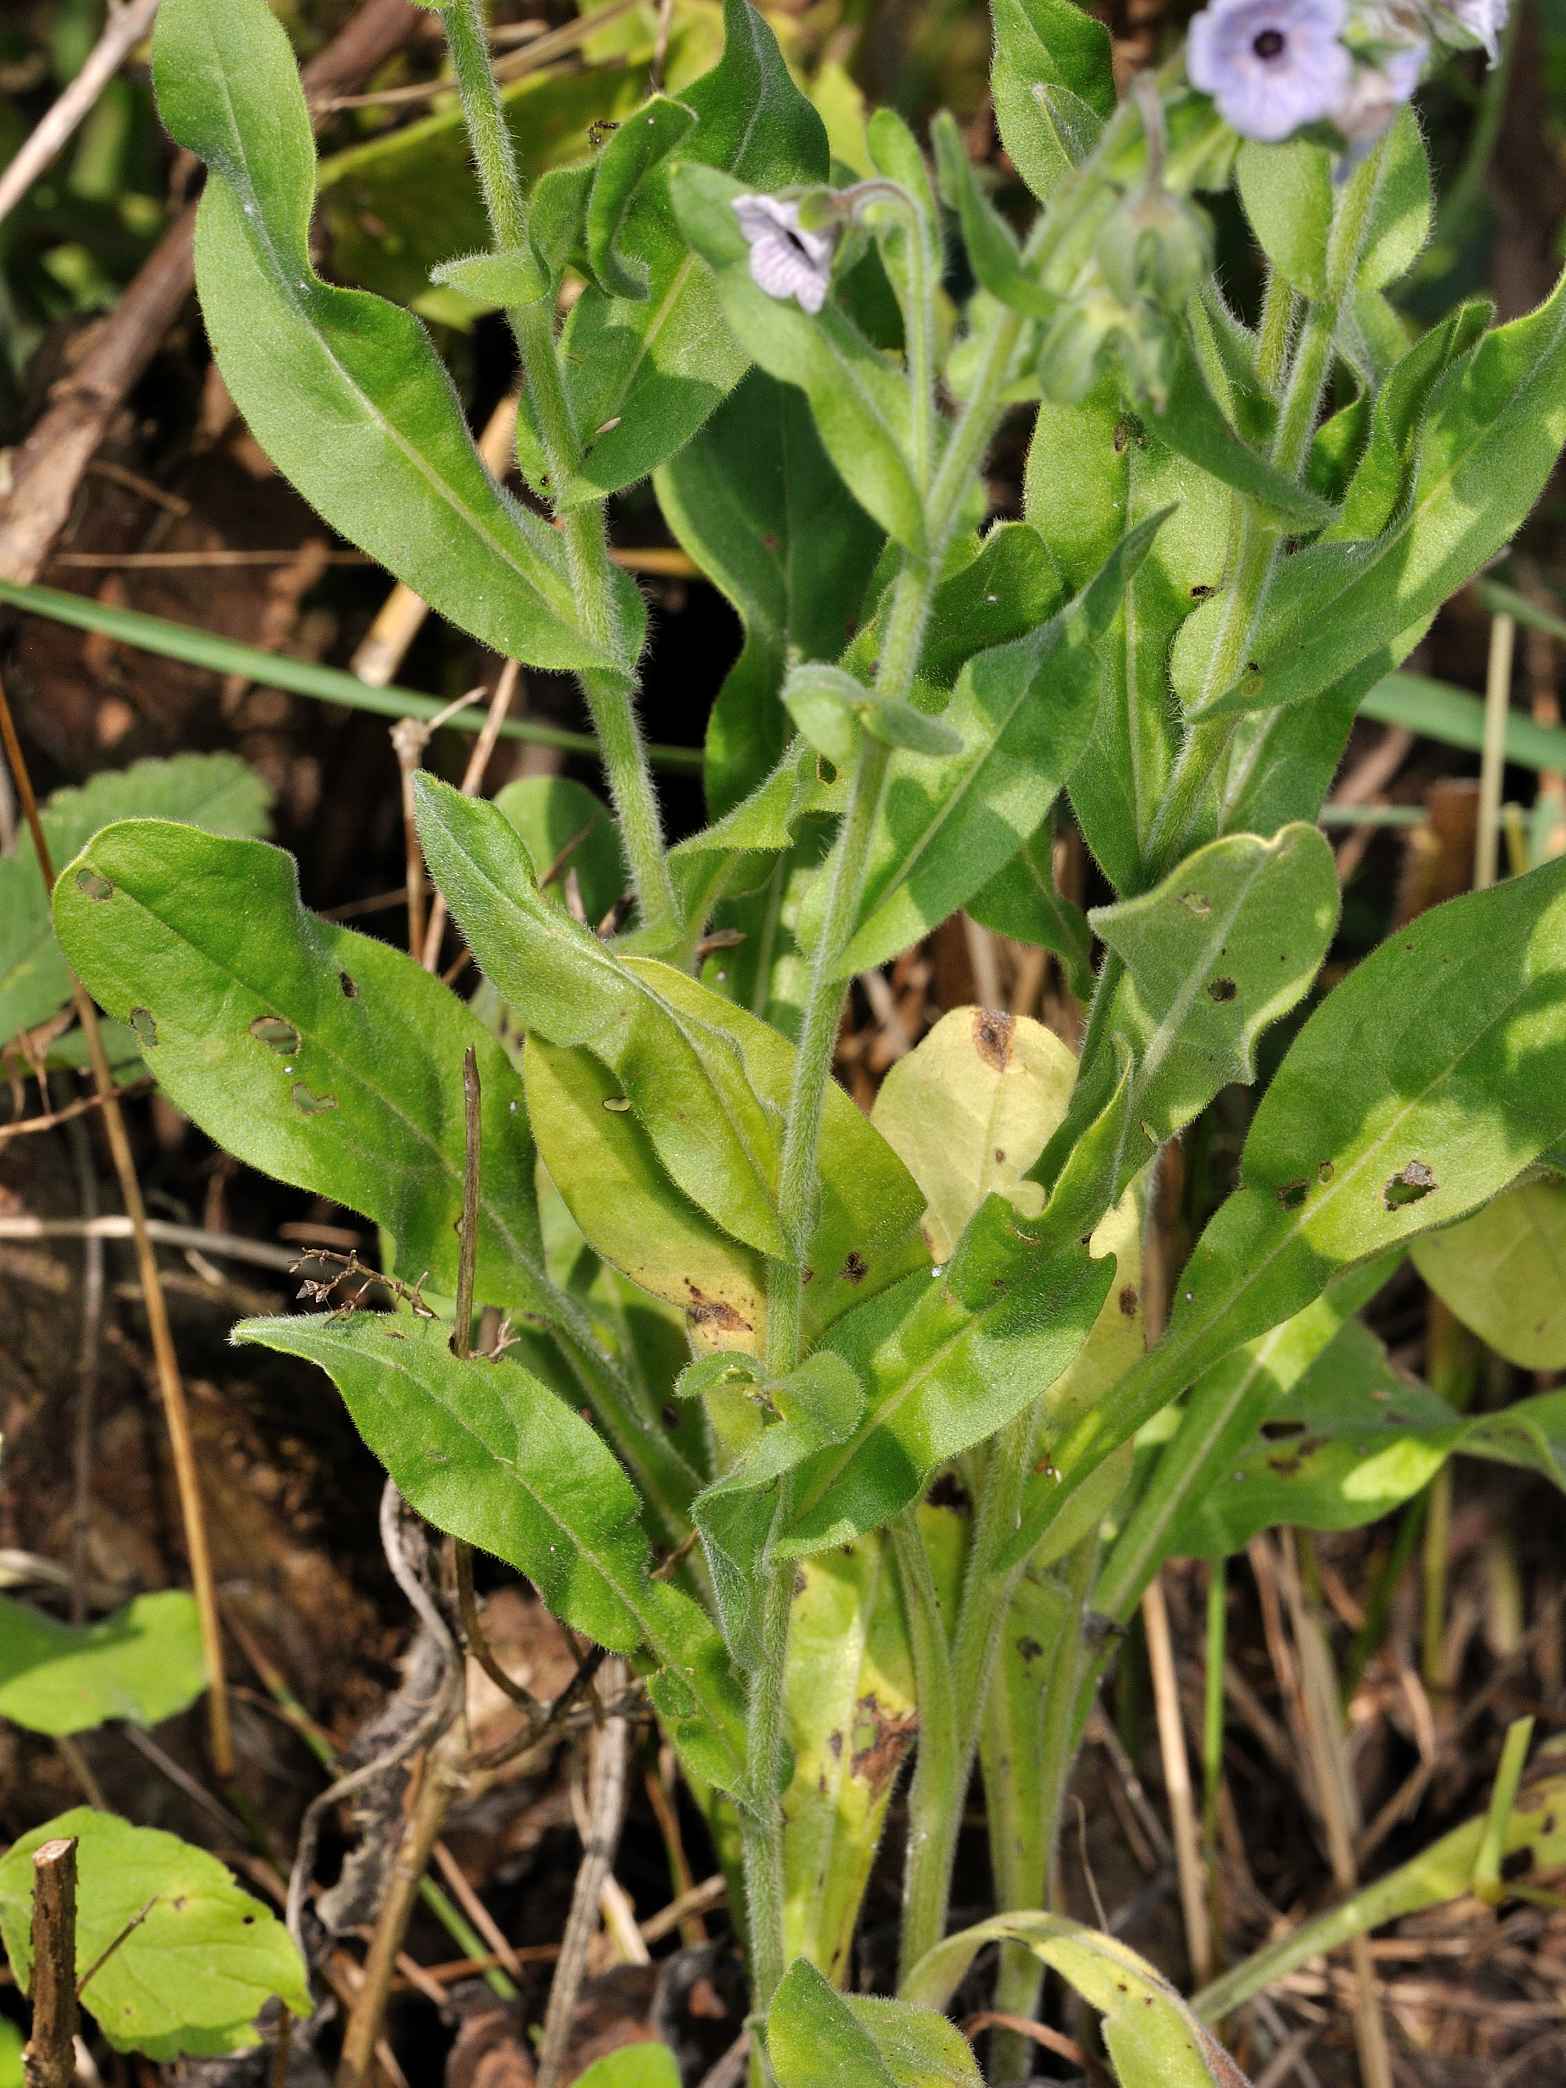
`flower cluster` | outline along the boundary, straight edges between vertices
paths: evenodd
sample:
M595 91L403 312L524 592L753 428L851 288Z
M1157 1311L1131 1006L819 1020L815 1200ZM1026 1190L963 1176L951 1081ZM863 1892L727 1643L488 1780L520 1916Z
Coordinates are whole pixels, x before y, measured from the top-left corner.
M1355 152L1368 148L1416 90L1434 44L1458 48L1481 47L1494 63L1510 0L1373 0L1373 5L1351 5L1349 0L1214 0L1190 22L1186 69L1193 85L1212 96L1226 122L1244 137L1275 143L1311 125L1327 125Z

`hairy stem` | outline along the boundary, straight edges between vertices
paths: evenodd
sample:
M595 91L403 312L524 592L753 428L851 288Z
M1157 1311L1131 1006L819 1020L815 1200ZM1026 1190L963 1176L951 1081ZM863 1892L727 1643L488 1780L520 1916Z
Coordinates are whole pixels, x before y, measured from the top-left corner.
M603 501L587 501L558 511L580 629L614 662L611 667L584 671L579 678L596 733L632 884L644 923L659 930L673 927L678 911L664 850L656 795L635 709L636 676L616 611L617 580L608 550ZM528 247L527 212L511 139L490 61L482 0L448 0L443 12L451 55L496 249L504 252ZM509 312L557 508L581 460L581 442L556 352L552 302L543 298Z

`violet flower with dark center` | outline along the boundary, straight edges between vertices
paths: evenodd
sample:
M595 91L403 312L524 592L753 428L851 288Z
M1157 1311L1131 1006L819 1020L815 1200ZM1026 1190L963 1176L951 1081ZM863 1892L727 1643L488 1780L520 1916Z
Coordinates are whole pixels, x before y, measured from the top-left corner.
M1242 136L1275 143L1310 123L1330 118L1349 92L1354 68L1350 53L1338 39L1347 17L1346 0L1216 0L1191 21L1186 67L1191 83L1212 96L1225 120Z

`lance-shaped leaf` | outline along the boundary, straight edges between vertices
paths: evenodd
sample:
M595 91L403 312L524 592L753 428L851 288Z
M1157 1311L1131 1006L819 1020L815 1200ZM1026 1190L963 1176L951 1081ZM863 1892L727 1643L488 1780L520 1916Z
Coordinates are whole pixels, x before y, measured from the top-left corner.
M669 205L669 163L649 175L618 228L617 249L646 270L645 295L613 298L591 283L574 305L561 338L562 365L586 455L562 498L569 504L600 497L639 480L679 450L742 377L750 354L725 325L714 281L676 227ZM679 94L697 120L675 146L676 159L731 174L739 190L767 191L825 180L829 163L825 126L794 84L764 16L746 0L724 0L724 53L718 65Z
M945 110L938 112L931 127L943 200L957 212L969 263L980 286L1000 302L1033 317L1050 318L1060 309L1061 298L1025 272L1017 239L982 188L954 118Z
M1126 537L1083 591L1039 631L970 660L940 721L962 736L962 752L945 756L899 751L890 763L872 834L858 920L837 967L841 977L877 965L927 934L989 880L1046 819L1054 795L1075 764L1092 720L1098 685L1097 648L1163 518L1155 515ZM810 942L815 924L809 907L801 934Z
M264 0L174 0L160 11L154 51L160 113L177 139L210 167L196 238L197 284L214 353L230 391L269 456L321 514L438 609L498 651L548 669L612 664L610 652L579 629L559 538L494 484L473 446L454 390L421 324L410 314L368 293L329 286L314 273L307 244L315 191L314 147L305 99L285 33ZM628 639L638 637L642 610L634 589L619 589L618 600Z
M475 1050L482 1084L482 1158L476 1293L485 1300L557 1316L558 1302L543 1273L531 1179L534 1159L517 1072L504 1049L463 1004L404 953L305 911L292 858L266 843L226 839L160 820L132 820L103 829L60 875L53 908L61 946L107 1013L133 1024L148 1064L171 1101L237 1159L369 1216L390 1235L394 1271L449 1293L455 1285L465 1151L462 1067L466 1049Z
M1242 144L1236 160L1236 187L1259 244L1283 278L1304 294L1318 298L1328 293L1328 250L1338 193L1334 177L1334 155L1324 147L1295 139L1279 145ZM1353 277L1363 291L1380 289L1407 271L1429 236L1431 217L1431 173L1419 125L1411 109L1403 107L1388 130L1370 177L1374 184Z
M1140 886L1143 855L1173 758L1173 718L1168 696L1168 654L1177 630L1221 580L1230 496L1224 488L1123 410L1117 393L1105 388L1077 406L1041 405L1028 460L1023 506L1072 587L1082 588L1129 529L1173 507L1126 591L1123 611L1098 649L1098 698L1086 749L1068 780L1072 806L1090 848L1116 890L1133 891Z
M643 182L687 134L697 119L694 109L657 94L613 134L599 156L586 208L585 229L586 252L597 284L608 296L643 301L648 295L648 263L620 251L620 235Z
M1411 1252L1421 1276L1447 1307L1497 1353L1525 1369L1552 1370L1566 1367L1566 1182L1553 1175L1526 1181L1504 1192L1469 1219L1417 1241Z
M1138 1460L1146 1466L1132 1506L1099 1573L1092 1596L1095 1610L1122 1623L1130 1621L1145 1589L1167 1558L1176 1555L1176 1530L1184 1527L1199 1501L1221 1491L1237 1457L1257 1433L1265 1412L1286 1400L1359 1309L1381 1288L1398 1262L1395 1256L1356 1268L1332 1282L1320 1299L1244 1346L1198 1379L1161 1442L1138 1449Z
M446 1326L412 1318L359 1312L245 1320L232 1336L319 1364L335 1382L361 1435L413 1507L436 1527L503 1559L532 1580L543 1599L564 1622L610 1650L630 1654L647 1647L690 1703L692 1726L680 1736L695 1758L720 1763L738 1745L738 1703L717 1636L694 1602L677 1587L651 1578L639 1500L611 1450L580 1414L509 1357L461 1360L452 1353ZM742 1755L736 1750L722 1771L723 1787L733 1789Z
M1566 860L1556 860L1516 880L1431 910L1364 960L1325 1000L1297 1036L1257 1111L1242 1156L1240 1185L1210 1221L1183 1273L1167 1335L1055 1452L1062 1479L1049 1497L1031 1486L1014 1552L1022 1557L1095 1465L1203 1372L1245 1341L1304 1308L1338 1271L1470 1212L1514 1179L1566 1130Z
M732 1038L696 1013L676 1009L663 988L679 976L667 968L622 961L539 892L531 865L515 831L498 811L421 773L417 785L419 830L430 867L484 970L525 1028L558 1045L586 1045L623 1082L622 1091L674 1182L735 1237L769 1255L783 1252L775 1195L780 1123L751 1088Z
M733 1464L692 1502L692 1516L701 1536L727 1644L742 1664L757 1657L758 1606L767 1578L769 1543L777 1505L777 1482L816 1452L844 1442L858 1424L864 1408L864 1391L851 1368L830 1350L820 1350L781 1379L768 1380L758 1372L752 1397L775 1414Z
M781 2088L815 2088L828 2079L854 2084L854 2088L984 2088L971 2047L956 2026L937 2012L896 2000L839 1993L808 1960L800 1958L791 1965L774 1997L766 2022L766 2053Z
M1242 1550L1257 1532L1277 1525L1333 1531L1359 1527L1390 1513L1422 1490L1451 1455L1462 1453L1527 1469L1558 1487L1566 1486L1566 1392L1541 1393L1482 1416L1466 1418L1435 1393L1393 1369L1383 1344L1359 1321L1350 1321L1302 1378L1263 1405L1249 1438L1226 1460L1217 1484L1187 1492L1183 1510L1170 1531L1169 1555L1217 1557Z
M113 1719L150 1727L188 1707L205 1688L206 1678L198 1615L191 1595L171 1590L139 1596L118 1612L87 1625L69 1625L27 1604L0 1597L0 1716L32 1731L55 1735L72 1735Z
M1309 488L1297 484L1239 436L1215 400L1183 327L1175 332L1175 359L1169 379L1167 403L1150 422L1163 441L1214 479L1241 494L1266 513L1300 528L1316 528L1331 519L1331 507Z
M813 317L791 300L770 297L750 276L748 244L733 206L746 186L713 167L683 166L672 175L671 192L681 231L715 274L722 313L743 351L773 377L797 387L806 397L818 434L837 471L862 507L897 541L918 554L924 547L924 506L911 467L910 395L907 383L832 299Z
M557 1045L582 1046L617 1077L617 1093L602 1100L631 1105L598 1113L634 1119L674 1184L733 1237L763 1254L779 1252L776 1173L782 1123L793 1076L793 1050L785 1038L682 972L649 959L616 957L539 893L516 833L494 809L421 775L419 785L420 826L429 860L486 971L525 1027ZM823 1141L821 1216L812 1251L821 1257L809 1290L818 1325L904 1268L919 1209L918 1192L891 1152L845 1096L829 1089ZM572 1166L563 1160L557 1174L564 1194L572 1195ZM590 1237L593 1220L584 1203L578 1215Z
M1109 37L1099 22L1065 0L999 0L994 12L995 50L991 80L997 120L1006 152L1035 196L1045 202L1090 149L1097 127L1115 106Z
M720 689L707 727L705 773L708 814L720 818L763 780L782 754L791 732L776 699L791 651L801 658L836 659L856 631L882 536L827 460L802 393L755 369L690 442L654 476L659 505L677 540L732 604L744 628L744 646Z
M1095 1051L1041 1167L1046 1181L1058 1172L1088 1126L1104 1109L1118 1081L1121 1051L1129 1050L1133 1067L1121 1155L1106 1193L1115 1200L1162 1143L1189 1124L1223 1086L1255 1078L1254 1049L1261 1032L1305 996L1330 945L1339 914L1339 890L1332 850L1316 827L1296 822L1268 842L1247 834L1227 836L1197 851L1150 892L1091 913L1093 931L1123 960Z
M1465 1896L1475 1885L1491 1819L1487 1813L1465 1822L1384 1877L1362 1887L1337 1906L1292 1929L1198 1992L1191 2005L1204 2022L1221 2022L1250 1999L1300 1967L1385 1924ZM1500 1856L1503 1876L1511 1880L1532 1876L1546 1879L1566 1865L1566 1775L1543 1775L1519 1792L1506 1816Z
M1565 276L1547 302L1533 313L1492 332L1448 370L1433 390L1421 426L1409 491L1391 523L1371 544L1332 542L1311 546L1285 561L1269 599L1264 635L1245 674L1208 709L1227 712L1269 708L1308 700L1440 606L1511 538L1537 499L1566 441L1566 283Z
M909 1277L834 1326L829 1344L852 1365L869 1387L865 1421L847 1444L810 1459L796 1481L796 1507L778 1550L801 1556L877 1528L914 1501L939 1467L986 1438L1045 1395L1078 1356L1099 1315L1115 1271L1110 1257L1094 1262L1082 1247L1019 1259L1017 1217L1003 1197L990 1196L947 1268Z
M882 1540L869 1538L798 1563L791 1615L787 1687L788 1733L795 1769L783 1802L790 1829L784 1839L785 1954L807 1957L838 1982L847 1970L859 1910L897 1778L915 1742L918 1723L912 1662L891 1558ZM938 1546L928 1537L950 1584L954 1593L961 1560L954 1543ZM956 1526L951 1510L924 1510L920 1517L927 1530L933 1517Z
M0 1934L20 1987L30 1989L33 1971L31 1927L35 1851L55 1837L77 1840L76 1968L79 1979L94 1967L81 1999L112 2048L167 2062L184 2056L217 2057L254 2048L263 2041L257 2018L273 1998L302 2020L312 2009L307 1971L285 1927L265 1904L240 1888L230 1871L211 1854L176 1837L85 1806L59 1815L16 1840L0 1862Z
M1246 2088L1246 2078L1161 1973L1117 1939L1062 1917L1043 1913L1007 1913L972 1926L938 1944L918 1962L903 1987L908 1999L936 2006L946 2002L980 1949L990 1942L1012 1942L1027 1946L1101 2013L1103 2036L1123 2088Z
M537 866L540 888L564 907L572 891L580 898L582 914L589 923L602 922L625 891L625 870L612 813L594 791L566 776L538 775L518 777L498 791L493 801L521 837L530 861Z
M99 828L123 818L151 816L186 821L219 833L259 837L267 831L271 793L262 778L232 754L185 754L137 762L124 771L103 771L79 788L56 790L42 806L41 821L55 868L69 861ZM12 854L0 858L0 1044L47 1019L71 997L70 969L54 935L49 898L30 832L23 831Z
M1088 1001L1093 989L1092 957L1093 937L1082 908L1059 893L1053 872L1054 835L1045 824L985 886L966 901L964 910L979 924L1012 939L1047 950L1058 958L1067 989L1081 1001Z

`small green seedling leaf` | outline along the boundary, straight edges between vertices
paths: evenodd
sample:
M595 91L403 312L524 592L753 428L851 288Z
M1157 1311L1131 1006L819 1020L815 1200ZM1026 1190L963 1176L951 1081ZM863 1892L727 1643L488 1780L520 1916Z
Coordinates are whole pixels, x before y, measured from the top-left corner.
M168 1833L140 1827L107 1813L80 1806L21 1836L0 1861L0 1934L19 1984L27 1991L32 1976L31 1913L34 1850L54 1837L77 1838L76 1962L80 1976L125 1932L124 1939L94 1972L81 1999L112 2048L163 2061L251 2050L262 2041L255 2019L274 1997L301 2020L312 2008L305 1966L281 1922L212 1856Z
M828 2079L863 2088L983 2088L973 2051L954 2024L936 2012L901 2001L841 1994L807 1960L793 1962L774 1998L766 2020L766 2051L781 2088L815 2088Z
M59 1736L81 1732L113 1719L150 1727L187 1708L203 1692L206 1676L197 1611L191 1595L173 1590L139 1596L113 1615L84 1626L66 1624L27 1604L0 1595L0 1715L29 1730Z

